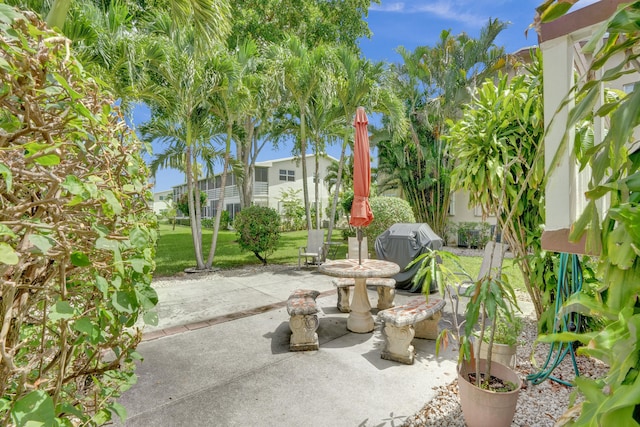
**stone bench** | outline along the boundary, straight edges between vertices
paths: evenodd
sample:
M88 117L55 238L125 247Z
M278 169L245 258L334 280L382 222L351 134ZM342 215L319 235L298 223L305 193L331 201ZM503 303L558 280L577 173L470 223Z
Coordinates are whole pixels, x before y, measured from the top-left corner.
M368 287L376 287L378 298L377 308L380 310L388 309L394 306L394 301L396 280L389 278L367 278L366 283ZM350 294L351 288L355 286L355 280L352 278L337 278L332 280L333 285L337 288L338 293L337 303L337 307L341 312L346 313L350 312Z
M320 292L315 290L296 289L289 297L287 301L287 311L290 316L289 326L292 332L290 340L290 351L295 351L318 350L319 346L318 336L316 332L319 325L319 321L317 315L319 309L316 304L316 299Z
M391 360L407 364L413 364L415 353L414 348L411 342L414 337L419 338L436 340L438 335L438 323L441 317L441 312L445 305L445 300L430 297L428 303L423 296L409 301L407 304L380 311L377 317L384 323L383 332L385 345L381 355L383 359Z

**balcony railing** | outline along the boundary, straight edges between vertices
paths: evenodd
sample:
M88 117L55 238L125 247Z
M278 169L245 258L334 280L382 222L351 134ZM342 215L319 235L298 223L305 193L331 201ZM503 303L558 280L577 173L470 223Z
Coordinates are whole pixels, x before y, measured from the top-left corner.
M254 196L265 196L269 194L269 187L268 183L264 182L254 182ZM224 192L225 199L235 197L239 197L240 194L237 185L225 186L225 194ZM220 197L221 191L220 187L215 189L211 189L206 191L207 197L210 200L218 200Z

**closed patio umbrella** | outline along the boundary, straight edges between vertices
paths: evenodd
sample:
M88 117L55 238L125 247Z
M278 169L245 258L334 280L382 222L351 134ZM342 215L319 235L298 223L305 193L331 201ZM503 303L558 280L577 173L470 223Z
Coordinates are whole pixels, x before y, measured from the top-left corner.
M370 182L371 178L370 171L370 153L368 131L367 127L368 121L365 111L363 107L357 107L356 116L354 122L355 131L354 150L354 174L353 178L354 192L354 197L351 210L350 225L357 227L357 235L359 243L359 263L361 264L361 255L362 231L361 227L369 225L373 219L373 214L369 204Z

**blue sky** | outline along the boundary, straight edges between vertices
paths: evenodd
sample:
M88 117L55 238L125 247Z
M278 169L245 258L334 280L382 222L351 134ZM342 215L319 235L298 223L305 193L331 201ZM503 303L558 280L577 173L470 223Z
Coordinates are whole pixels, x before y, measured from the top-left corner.
M442 30L450 30L454 35L464 32L473 37L477 37L489 18L497 18L511 23L497 38L496 44L504 46L507 52L514 52L524 47L537 46L537 35L533 29L525 36L526 29L533 20L536 8L543 0L410 0L402 1L382 0L380 5L373 5L369 11L368 22L373 35L370 39L362 39L361 44L362 51L367 58L377 61L400 62L400 57L396 52L397 46L403 46L409 50L413 50L418 46L435 44ZM165 170L157 174L155 191L167 190L185 181L183 175L177 171ZM259 158L260 161L291 156L291 147L283 147L278 151L264 149ZM148 118L148 112L138 107L134 112L134 123L140 123ZM339 158L339 147L328 148L328 154ZM581 0L576 7L582 7L597 0ZM159 150L160 146L153 149Z

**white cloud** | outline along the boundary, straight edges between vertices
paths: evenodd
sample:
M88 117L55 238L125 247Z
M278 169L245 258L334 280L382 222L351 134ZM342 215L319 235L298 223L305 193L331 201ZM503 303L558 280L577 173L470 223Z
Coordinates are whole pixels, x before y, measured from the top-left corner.
M418 13L431 15L438 19L442 19L459 22L474 27L482 27L486 22L488 17L468 13L464 11L469 9L469 5L463 0L452 1L442 0L433 1L429 0L413 0L409 2L387 2L383 0L380 5L371 5L370 11L413 14Z
M442 19L457 21L469 25L469 26L480 27L486 23L487 18L472 14L462 12L459 4L455 2L443 1L438 1L438 2L419 5L415 7L415 12L426 12L434 15Z

